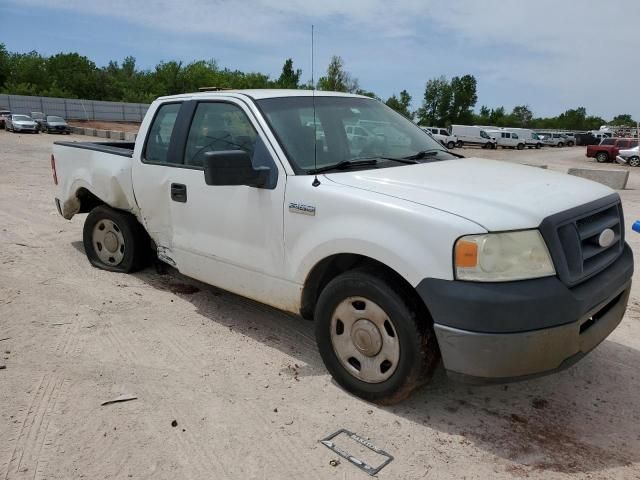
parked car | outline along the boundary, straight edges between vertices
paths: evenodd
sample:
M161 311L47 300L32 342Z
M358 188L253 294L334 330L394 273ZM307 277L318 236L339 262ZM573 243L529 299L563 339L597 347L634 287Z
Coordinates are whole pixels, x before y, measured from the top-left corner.
M483 148L490 148L495 149L497 144L497 140L489 135L483 128L475 126L459 125L452 125L451 130L451 135L455 135L458 139L457 146L470 145L477 145Z
M599 144L601 140L597 138L590 132L584 133L579 133L575 135L576 139L576 145L582 146L595 145Z
M576 145L576 138L574 133L572 132L562 132L561 135L563 135L566 140L566 146L567 146L571 147Z
M598 163L612 162L616 157L621 149L628 149L638 145L638 139L622 138L605 138L597 145L588 145L585 154L587 158L595 158Z
M424 130L428 132L438 141L444 146L448 148L448 149L452 149L457 146L458 142L457 136L450 134L448 130L444 128L436 127L420 127Z
M341 386L364 399L387 404L400 401L431 377L440 359L451 377L473 381L501 382L554 372L572 365L604 340L619 325L627 307L634 264L632 252L625 240L622 203L617 193L598 182L507 162L476 158L458 158L411 122L375 99L342 93L280 90L250 90L200 93L162 97L151 104L135 143L55 142L51 162L57 210L66 219L88 212L83 229L84 249L92 266L114 272L129 272L143 267L152 247L158 258L190 277L315 321L316 340L325 366ZM343 126L358 119L389 125L388 131L407 140L403 145L376 138L360 155L345 156L349 142ZM315 107L326 134L324 148L304 123Z
M522 150L525 148L525 141L519 137L517 133L509 131L505 129L499 130L488 130L487 134L493 138L495 138L497 142L497 146L504 148L512 148Z
M6 128L6 122L7 118L11 115L11 111L9 110L0 110L0 128Z
M550 132L538 132L538 134L542 140L543 144L550 146L562 147L568 144L568 140L563 134Z
M636 167L640 166L640 162L639 147L636 145L635 147L628 149L620 150L616 157L616 161L621 164L628 164L629 166Z
M48 115L45 119L41 126L41 130L46 132L46 133L52 134L50 133L71 134L71 128L62 117L58 116L54 116Z
M31 112L30 116L38 125L38 129L42 132L44 128L44 124L46 121L46 115L42 112Z
M533 130L524 128L515 128L509 127L504 130L506 130L517 133L518 137L524 140L526 147L530 149L534 148L538 149L542 148L543 144L542 140L540 138Z
M24 132L39 133L38 124L32 119L27 115L15 114L11 114L6 120L6 124L5 126L6 130L15 133Z

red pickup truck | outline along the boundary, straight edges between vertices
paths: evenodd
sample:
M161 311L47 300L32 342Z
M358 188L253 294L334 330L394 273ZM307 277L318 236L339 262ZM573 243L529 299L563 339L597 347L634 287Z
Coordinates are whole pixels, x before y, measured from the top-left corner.
M595 158L598 163L613 162L620 151L618 150L632 148L638 145L638 140L629 138L605 138L597 145L587 145L586 157Z

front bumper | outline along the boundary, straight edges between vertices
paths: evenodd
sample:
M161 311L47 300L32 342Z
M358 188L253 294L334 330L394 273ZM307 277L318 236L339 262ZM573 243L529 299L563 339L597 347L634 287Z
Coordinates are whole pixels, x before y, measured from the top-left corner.
M615 329L624 316L630 292L633 269L633 255L626 244L624 252L616 262L586 282L570 289L554 277L527 281L485 284L428 279L418 284L418 290L431 312L445 368L450 376L470 383L498 383L519 380L548 374L571 366L599 344Z

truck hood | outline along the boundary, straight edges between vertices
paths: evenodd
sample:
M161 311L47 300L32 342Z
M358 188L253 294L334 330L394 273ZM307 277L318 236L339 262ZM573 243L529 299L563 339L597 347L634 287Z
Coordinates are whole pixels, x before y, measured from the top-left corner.
M448 212L475 222L489 231L513 230L537 227L548 216L612 194L613 190L601 184L566 174L529 166L479 158L460 159L372 170L325 174L326 178L338 184L370 191Z

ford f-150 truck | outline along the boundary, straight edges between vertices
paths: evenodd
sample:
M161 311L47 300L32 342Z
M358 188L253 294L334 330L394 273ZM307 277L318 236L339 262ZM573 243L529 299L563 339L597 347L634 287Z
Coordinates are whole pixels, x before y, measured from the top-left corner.
M607 187L576 177L522 165L477 158L463 158L448 151L421 129L377 100L355 95L300 90L208 91L160 98L151 105L135 143L55 143L51 161L57 209L65 219L87 212L83 232L85 253L94 267L126 273L143 267L150 251L185 275L315 321L317 346L328 370L342 387L368 400L387 404L400 401L428 379L441 359L449 375L472 382L505 382L554 372L573 364L604 340L620 323L627 305L633 268L632 252L626 243L621 198ZM376 124L380 132L355 146L350 143L347 125Z

